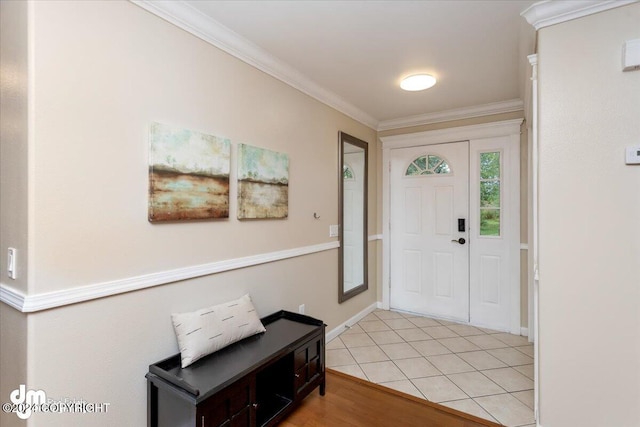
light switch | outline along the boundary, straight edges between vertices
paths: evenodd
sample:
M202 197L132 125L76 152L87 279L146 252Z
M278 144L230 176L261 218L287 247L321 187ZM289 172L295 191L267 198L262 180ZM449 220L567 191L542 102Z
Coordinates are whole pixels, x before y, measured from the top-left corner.
M16 279L17 274L16 270L17 260L17 252L15 248L8 248L7 271L8 276L12 279Z
M635 39L626 41L623 46L623 59L622 61L623 71L629 71L640 70L640 39Z
M627 147L626 150L626 164L640 164L640 145L636 146Z

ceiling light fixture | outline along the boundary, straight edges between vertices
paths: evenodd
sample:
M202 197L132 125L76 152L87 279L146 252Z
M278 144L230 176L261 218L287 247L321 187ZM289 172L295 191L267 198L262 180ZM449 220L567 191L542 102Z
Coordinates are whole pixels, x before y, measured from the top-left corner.
M432 75L426 74L415 74L417 75L412 75L405 78L401 81L400 86L403 90L410 91L419 91L427 89L435 85L437 80Z

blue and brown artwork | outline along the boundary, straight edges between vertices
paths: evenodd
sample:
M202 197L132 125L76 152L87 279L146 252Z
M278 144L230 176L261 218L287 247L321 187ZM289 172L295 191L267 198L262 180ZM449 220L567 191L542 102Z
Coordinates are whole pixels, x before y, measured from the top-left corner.
M153 122L150 129L149 184L149 222L185 220L196 220L229 217L229 181L230 159L230 140L185 129L176 128L163 124Z
M276 152L239 143L238 150L238 219L281 218L288 218L288 204L289 160L286 154Z

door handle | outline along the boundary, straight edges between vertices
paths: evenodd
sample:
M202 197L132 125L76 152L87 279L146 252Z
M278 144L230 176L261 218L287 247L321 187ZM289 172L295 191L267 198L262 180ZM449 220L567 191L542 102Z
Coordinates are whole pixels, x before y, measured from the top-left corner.
M453 242L455 242L460 244L463 245L467 242L466 241L464 238L460 238L456 240L455 239L450 241Z

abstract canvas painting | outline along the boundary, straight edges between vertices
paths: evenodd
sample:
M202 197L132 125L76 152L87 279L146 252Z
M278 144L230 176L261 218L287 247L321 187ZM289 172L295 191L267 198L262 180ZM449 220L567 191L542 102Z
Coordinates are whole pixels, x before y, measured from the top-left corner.
M243 144L238 144L238 219L279 218L286 218L288 214L288 204L289 160L286 154L276 152Z
M148 217L150 222L223 218L229 218L229 181L230 159L230 140L185 129L176 128L163 124L153 122L150 129L149 182L149 208Z

